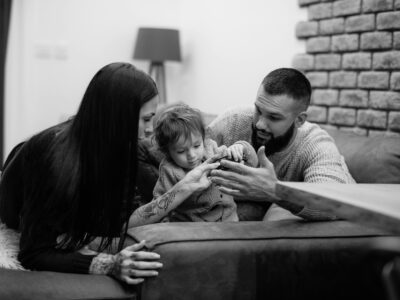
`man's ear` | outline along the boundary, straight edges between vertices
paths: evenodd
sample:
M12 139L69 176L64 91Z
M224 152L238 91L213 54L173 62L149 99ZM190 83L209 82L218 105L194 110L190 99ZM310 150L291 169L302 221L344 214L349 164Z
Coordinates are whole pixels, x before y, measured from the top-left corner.
M305 111L301 112L297 115L297 116L295 120L295 125L297 128L304 124L305 120L306 122L307 116L307 112Z

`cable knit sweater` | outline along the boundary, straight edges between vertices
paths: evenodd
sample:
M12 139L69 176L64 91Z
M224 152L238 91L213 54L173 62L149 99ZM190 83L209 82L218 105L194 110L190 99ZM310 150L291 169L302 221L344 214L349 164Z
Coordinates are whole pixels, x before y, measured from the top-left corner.
M316 182L355 183L351 176L346 165L333 140L326 131L322 129L317 125L306 121L298 130L295 138L291 144L282 151L268 156L268 159L273 163L278 179L282 181ZM254 113L254 107L232 109L217 117L208 127L208 134L216 141L218 145L224 145L228 146L239 140L244 140L251 144L253 115ZM314 220L330 218L322 213L310 209L304 208L297 215L307 219L312 219Z

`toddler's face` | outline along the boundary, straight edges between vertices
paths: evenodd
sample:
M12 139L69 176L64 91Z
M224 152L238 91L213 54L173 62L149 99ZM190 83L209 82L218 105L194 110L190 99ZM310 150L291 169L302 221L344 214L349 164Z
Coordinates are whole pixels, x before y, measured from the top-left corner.
M183 136L180 137L177 143L169 146L168 149L170 155L173 161L179 166L185 169L190 170L201 164L204 156L204 146L203 139L200 133L192 133L190 138L187 139Z

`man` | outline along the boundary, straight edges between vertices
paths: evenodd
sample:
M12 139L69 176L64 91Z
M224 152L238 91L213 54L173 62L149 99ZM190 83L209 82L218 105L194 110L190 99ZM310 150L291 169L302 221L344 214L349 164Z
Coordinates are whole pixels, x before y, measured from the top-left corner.
M209 126L208 133L219 144L229 146L238 140L244 140L250 143L256 149L259 159L259 168L253 168L234 162L225 160L221 161L222 170L213 170L210 177L212 182L220 186L220 191L233 196L238 202L239 216L243 220L259 219L257 212L249 210L248 206L240 206L240 200L245 199L254 203L258 203L257 209L266 209L266 203L276 203L270 209L277 211L276 205L285 208L295 215L306 219L317 220L331 220L336 217L329 214L291 203L277 197L275 193L275 186L278 181L328 182L345 183L354 183L345 163L331 137L317 125L306 121L307 115L306 111L310 103L311 91L310 83L302 73L294 69L282 68L273 71L266 76L260 85L255 103L255 107L250 109L238 109L229 111L216 118Z

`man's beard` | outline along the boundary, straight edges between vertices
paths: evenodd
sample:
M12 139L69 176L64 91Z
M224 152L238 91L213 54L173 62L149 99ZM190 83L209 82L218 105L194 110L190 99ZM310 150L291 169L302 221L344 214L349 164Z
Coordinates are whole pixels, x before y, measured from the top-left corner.
M293 137L295 129L295 124L293 123L286 132L282 135L276 137L272 135L271 136L270 140L266 141L265 141L261 139L257 136L257 131L258 131L254 125L253 124L252 138L252 142L254 146L254 147L257 151L261 146L265 146L265 152L266 156L268 156L281 151L290 143L292 137Z

